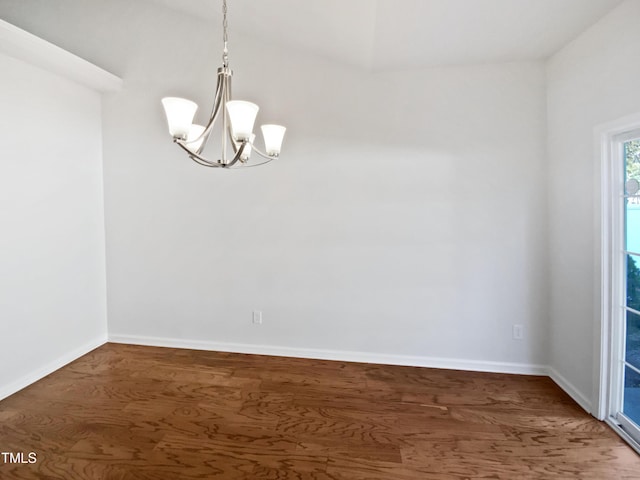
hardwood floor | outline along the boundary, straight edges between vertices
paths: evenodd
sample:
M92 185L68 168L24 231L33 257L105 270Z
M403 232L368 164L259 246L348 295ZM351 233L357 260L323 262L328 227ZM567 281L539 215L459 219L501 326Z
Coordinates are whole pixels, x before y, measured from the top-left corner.
M107 344L20 392L0 402L0 451L16 453L36 453L37 463L4 463L0 455L0 479L129 480L217 479L381 480L480 479L640 479L640 457L604 424L589 416L548 378L282 358Z

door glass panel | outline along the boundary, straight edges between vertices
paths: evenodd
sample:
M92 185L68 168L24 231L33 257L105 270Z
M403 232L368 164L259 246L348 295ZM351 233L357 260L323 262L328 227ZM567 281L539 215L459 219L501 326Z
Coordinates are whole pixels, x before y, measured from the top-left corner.
M640 313L640 279L640 140L636 140L624 142L624 178L623 205L624 225L623 248L627 253L623 272L625 289L625 299L624 308L626 324L625 332L624 373L622 412L633 423L628 426L630 434L638 441L640 417Z
M630 141L624 144L625 165L626 167L625 176L625 180L633 179L640 180L640 139L636 140Z
M640 375L632 369L627 366L625 369L624 398L623 413L635 423L640 425Z
M626 221L626 250L635 253L640 253L640 202L636 202L640 198L627 198L626 201L625 217ZM640 265L636 259L636 264L640 269Z
M640 257L633 255L627 255L626 282L626 306L640 312Z
M625 361L640 370L640 315L627 311L626 344L626 348Z
M640 424L640 374L629 366L640 369L640 315L628 310L640 311L640 255L628 254L626 264L626 300L625 376L623 400L623 411L635 424ZM625 250L629 252L640 253L640 140L635 140L624 143L624 160L625 164L624 179L624 212Z
M624 179L625 183L624 188L625 199L626 239L626 250L631 252L640 253L640 139L624 143L624 157L625 166ZM636 262L636 266L640 269L640 263Z

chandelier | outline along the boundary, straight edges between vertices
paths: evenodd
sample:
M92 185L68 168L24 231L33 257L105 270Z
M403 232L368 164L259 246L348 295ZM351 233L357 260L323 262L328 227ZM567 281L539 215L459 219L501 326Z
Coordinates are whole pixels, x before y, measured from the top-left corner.
M259 107L254 103L231 99L231 81L232 73L228 63L228 44L227 1L223 0L223 44L222 66L217 71L217 83L212 110L206 125L193 124L193 120L198 107L196 103L183 98L165 97L162 101L173 142L186 152L189 158L203 166L224 168L262 165L271 161L279 156L286 127L270 124L261 126L265 148L263 152L254 145L255 136L252 132ZM221 157L217 160L209 160L203 154L216 122L221 117ZM253 151L265 160L255 163L248 164Z

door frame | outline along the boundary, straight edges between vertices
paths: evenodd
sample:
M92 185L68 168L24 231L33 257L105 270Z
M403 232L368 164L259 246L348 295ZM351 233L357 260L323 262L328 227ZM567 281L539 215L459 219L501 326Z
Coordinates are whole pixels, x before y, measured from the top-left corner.
M619 163L619 145L626 140L625 135L640 130L640 114L635 114L595 127L595 139L594 198L595 224L596 230L594 260L596 273L594 291L595 312L594 339L594 387L591 413L597 418L606 422L640 454L640 445L622 429L619 421L615 419L613 410L620 400L620 391L614 391L613 385L619 385L620 379L615 376L620 374L614 367L615 357L622 347L623 337L614 319L621 300L614 295L620 295L622 290L620 283L623 279L617 274L623 266L616 264L623 260L614 260L614 250L619 246L621 227L624 220L618 201L622 193L615 184L621 185L620 179L621 169ZM615 339L619 344L612 348L612 343ZM636 134L630 135L628 139L636 138Z

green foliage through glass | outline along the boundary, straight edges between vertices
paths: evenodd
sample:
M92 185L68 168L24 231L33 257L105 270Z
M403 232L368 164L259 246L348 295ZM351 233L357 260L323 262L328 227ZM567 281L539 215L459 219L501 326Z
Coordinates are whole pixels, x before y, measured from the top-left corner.
M624 146L625 150L626 176L626 180L633 179L640 180L640 140L633 140L635 141L626 142Z

